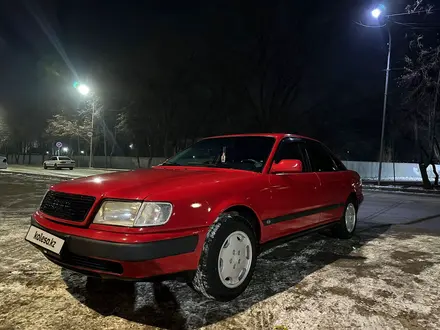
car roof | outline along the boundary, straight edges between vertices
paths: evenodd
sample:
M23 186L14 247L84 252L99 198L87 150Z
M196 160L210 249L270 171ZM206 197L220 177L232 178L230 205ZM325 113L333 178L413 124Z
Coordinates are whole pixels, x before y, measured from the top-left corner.
M234 137L242 137L251 136L260 137L258 136L265 137L270 137L278 139L280 139L288 137L292 137L296 138L307 139L316 141L317 140L311 138L300 135L295 134L283 133L250 133L246 134L235 134L223 135L208 137L204 139L213 138Z

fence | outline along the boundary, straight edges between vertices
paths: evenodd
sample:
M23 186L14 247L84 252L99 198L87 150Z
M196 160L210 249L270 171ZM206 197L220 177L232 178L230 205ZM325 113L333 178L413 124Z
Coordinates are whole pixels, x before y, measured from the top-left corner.
M93 156L93 166L97 168L103 168L126 169L147 168L158 165L163 162L166 158L156 157L151 158L147 157L139 157L139 164L138 162L138 158L134 157L119 157L121 156L113 157L107 157L107 164L105 156ZM79 157L73 157L79 167L89 167L89 157L85 156L81 156Z
M382 163L382 171L381 180L386 181L422 181L419 166L417 163ZM350 169L359 173L363 180L377 180L378 178L379 162L346 161L342 162ZM427 170L428 176L433 181L435 176L431 166ZM440 165L436 165L437 172L440 173Z
M93 156L93 166L97 168L106 168L125 169L146 168L157 165L164 161L166 158L155 157L151 158L147 157L140 157L138 162L138 158L134 157L107 157L107 165L105 156ZM33 154L33 155L12 155L8 155L8 164L17 164L41 166L44 161L50 158L49 156L45 156ZM89 167L89 156L79 156L77 157L73 157L78 167Z
M421 181L421 176L418 163L382 163L382 181ZM146 168L157 165L164 161L164 158L155 157L151 158L145 157L140 157L139 160L135 157L107 157L107 167L118 169L134 169L139 167ZM348 168L357 171L364 180L377 180L379 164L378 162L346 161L342 161ZM25 164L41 166L44 160L48 158L41 155L26 155L23 159L23 155L19 155L18 159L13 155L9 155L8 160L8 164ZM97 168L102 168L106 167L106 160L104 156L93 156L93 166ZM88 167L89 159L87 156L82 156L78 157L74 157L78 167ZM435 179L431 166L428 169L428 175L431 180ZM436 165L437 170L440 174L440 165Z

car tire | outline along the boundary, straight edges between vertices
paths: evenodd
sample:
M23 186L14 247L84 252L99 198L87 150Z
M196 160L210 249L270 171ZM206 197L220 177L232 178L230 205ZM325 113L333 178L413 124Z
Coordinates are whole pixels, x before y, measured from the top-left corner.
M357 209L355 201L353 199L349 199L345 205L344 211L342 216L340 220L332 229L332 233L335 237L343 239L348 239L352 237L355 231L357 223L358 218L357 217Z
M69 170L73 170L73 167L70 167Z
M47 167L47 166L44 162L43 167L46 171Z
M56 163L54 166L55 171L56 170L58 170L58 167Z
M194 290L202 294L208 298L220 301L229 301L234 299L244 292L251 280L255 267L257 255L257 241L255 233L249 221L245 218L241 216L229 213L221 214L208 231L197 270L193 279L190 285Z

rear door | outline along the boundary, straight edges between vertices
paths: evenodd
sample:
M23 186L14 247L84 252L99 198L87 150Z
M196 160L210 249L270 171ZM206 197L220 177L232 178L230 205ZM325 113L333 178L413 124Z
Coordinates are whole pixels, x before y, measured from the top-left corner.
M271 191L271 211L270 218L262 220L270 237L275 238L293 233L313 226L320 221L320 216L316 209L320 202L316 198L320 185L317 174L311 171L305 151L305 146L302 140L295 138L286 138L281 141L272 163L278 163L282 160L291 159L303 161L303 171L298 173L280 174L269 174L270 187Z
M350 187L350 182L346 180L347 172L344 166L335 162L331 154L327 148L319 142L311 140L306 140L306 148L312 170L319 177L321 186L321 193L319 194L321 215L320 222L327 222L339 219L342 215L344 205L349 195Z
M47 166L54 166L56 162L57 158L58 157L54 156L52 157L47 161L46 162Z

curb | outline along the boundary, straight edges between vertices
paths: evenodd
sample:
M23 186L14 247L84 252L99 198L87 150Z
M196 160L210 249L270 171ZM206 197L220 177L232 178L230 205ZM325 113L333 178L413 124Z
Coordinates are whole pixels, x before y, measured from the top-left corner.
M107 168L95 168L95 167L91 169L94 170L96 170L112 172L130 171L134 170L132 169L123 169ZM86 169L90 169L87 167L78 167L74 169Z
M42 173L24 172L20 172L11 170L3 169L1 171L0 169L0 173L7 173L12 174L29 176L44 177L56 178L63 179L75 179L84 177L86 176L72 176L60 175L56 175L49 173Z
M106 174L108 174L106 173L93 173L81 175L79 174L67 175L63 175L61 171L56 172L52 171L31 172L21 171L17 171L10 169L2 169L1 168L0 173L9 173L19 175L24 175L42 177L47 177L63 179L75 179L87 177L95 175ZM97 169L95 170L108 171L108 173L109 173L113 173L121 171L129 171L127 170L111 170L101 169Z
M383 187L373 186L363 185L363 190L366 191L377 191L394 193L413 194L429 196L435 196L440 195L440 190L425 190L409 188L389 187Z

